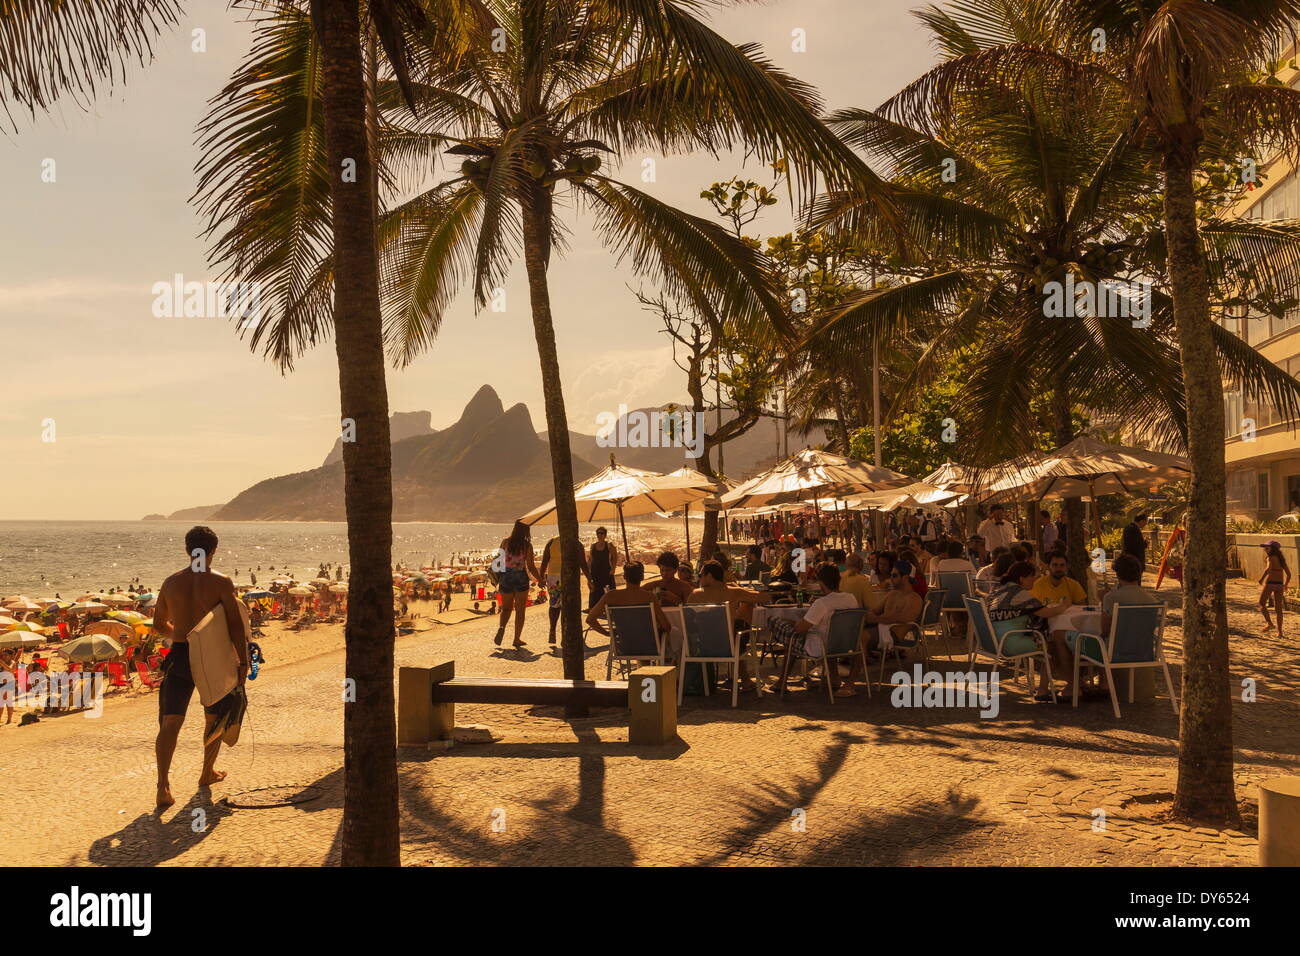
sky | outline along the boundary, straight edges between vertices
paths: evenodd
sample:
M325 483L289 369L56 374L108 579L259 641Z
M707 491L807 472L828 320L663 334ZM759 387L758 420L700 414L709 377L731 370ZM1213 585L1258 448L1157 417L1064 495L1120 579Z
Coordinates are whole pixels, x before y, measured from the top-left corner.
M187 281L211 280L202 220L193 206L196 125L249 46L250 28L223 0L191 0L188 17L156 43L155 58L84 110L69 102L0 134L0 450L0 519L125 519L222 502L259 480L319 466L339 432L337 375L332 344L317 347L287 376L247 347L224 318L156 318L152 286L180 274ZM684 375L673 363L666 337L628 289L640 284L578 219L570 216L570 249L549 269L553 307L570 428L593 434L598 413L685 400ZM920 25L909 13L921 0L771 0L718 11L710 22L732 42L757 42L777 65L819 88L827 107L875 107L932 64L935 56ZM447 311L438 341L409 367L387 373L392 411L429 410L435 428L451 424L479 386L492 384L506 406L525 402L538 430L544 429L541 384L521 262L505 284L505 312L476 312L465 294ZM641 187L695 214L712 215L699 191L745 170L742 156L656 156L657 180ZM790 209L782 203L749 228L753 234L777 234L791 227ZM639 180L640 157L627 158L624 173ZM194 51L194 30L202 30L207 49ZM794 50L796 30L802 30L806 51ZM752 163L747 174L759 180L766 171Z

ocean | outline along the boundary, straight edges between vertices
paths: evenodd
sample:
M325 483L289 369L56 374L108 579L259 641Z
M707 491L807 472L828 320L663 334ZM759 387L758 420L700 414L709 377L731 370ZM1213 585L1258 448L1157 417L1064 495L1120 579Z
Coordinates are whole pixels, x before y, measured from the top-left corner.
M137 578L147 587L155 590L166 576L189 563L183 547L184 533L195 523L188 521L0 521L0 597L17 594L43 598L58 593L66 598L115 586L124 587ZM285 569L299 576L315 572L322 562L348 565L346 526L343 522L212 522L220 541L212 567L247 584L252 570L264 584ZM402 523L394 525L393 561L416 567L438 560L447 562L453 553L494 549L510 530L509 524L473 523ZM554 532L553 526L539 526L533 529L534 544L539 549Z

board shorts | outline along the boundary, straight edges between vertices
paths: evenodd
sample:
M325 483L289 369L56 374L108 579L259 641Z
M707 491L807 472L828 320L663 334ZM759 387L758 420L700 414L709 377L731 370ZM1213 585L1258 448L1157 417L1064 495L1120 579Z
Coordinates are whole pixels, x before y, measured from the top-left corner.
M545 583L548 593L548 605L550 609L558 609L561 607L562 593L560 586L560 575L548 573L545 577Z
M161 666L163 677L159 692L159 717L172 716L185 716L195 687L190 666L188 643L173 643ZM212 715L219 713L221 701L210 707L204 706L205 714Z
M521 568L513 568L500 573L498 580L498 592L502 594L527 593L530 587L528 574L526 570Z

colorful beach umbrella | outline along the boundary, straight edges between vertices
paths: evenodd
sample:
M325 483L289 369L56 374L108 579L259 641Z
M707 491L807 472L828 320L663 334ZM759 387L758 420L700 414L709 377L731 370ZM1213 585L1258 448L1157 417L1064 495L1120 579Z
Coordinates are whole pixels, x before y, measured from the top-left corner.
M46 629L41 626L29 621L16 621L6 629L9 631L19 631L28 632L36 634L43 634Z

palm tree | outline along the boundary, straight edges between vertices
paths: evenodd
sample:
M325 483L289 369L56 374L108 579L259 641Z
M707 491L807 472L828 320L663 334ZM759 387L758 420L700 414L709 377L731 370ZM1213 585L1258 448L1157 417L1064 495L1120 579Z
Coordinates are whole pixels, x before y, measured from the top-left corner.
M1185 0L1147 3L1061 3L1061 17L1074 37L1104 29L1107 49L1094 59L1081 58L1129 96L1130 109L1142 135L1161 159L1171 298L1189 417L1188 448L1193 467L1183 579L1183 699L1175 812L1187 819L1234 822L1238 815L1234 785L1225 574L1226 552L1226 484L1223 439L1225 432L1222 379L1213 355L1217 326L1211 306L1211 273L1198 220L1196 179L1206 157L1233 162L1240 156L1300 147L1300 91L1266 82L1270 66L1294 43L1300 5L1293 0Z
M445 310L461 283L471 278L476 306L484 306L517 254L524 260L540 364L564 568L577 569L580 550L567 422L548 282L549 263L564 239L556 203L566 199L595 213L595 228L619 256L719 327L783 322L780 304L767 287L762 256L714 222L684 214L641 190L603 174L603 158L746 145L764 160L789 159L801 189L809 192L818 172L844 183L853 170L855 188L886 206L886 192L854 155L816 120L817 101L810 88L772 67L751 48L734 48L689 12L693 4L645 0L444 0L431 11L412 60L418 120L402 113L394 83L378 83L385 123L378 137L386 180L423 186L445 153L462 159L458 171L381 216L380 229L387 343L396 361L406 363L434 340ZM316 213L293 187L319 179L320 152L307 135L308 110L298 107L288 123L259 97L269 70L290 90L309 88L306 59L285 62L270 45L258 62L246 63L225 93L233 112L208 162L223 180L221 202L257 213L261 186L247 175L286 157L268 176L277 201L261 204L279 225L276 248L259 245L261 232L246 230L225 237L246 255L245 269L275 273L285 308L257 332L269 352L285 362L329 331L321 312L334 264L309 256ZM563 656L566 677L584 676L577 572L562 582Z
M1067 386L1056 405L1060 416L1075 402L1102 408L1129 405L1140 423L1184 438L1195 471L1184 606L1185 665L1177 811L1185 817L1218 821L1234 819L1224 574L1224 491L1222 377L1235 378L1250 392L1267 395L1288 418L1296 414L1296 385L1211 319L1211 295L1224 299L1235 264L1253 262L1245 282L1251 295L1296 286L1297 223L1247 223L1211 217L1198 226L1196 174L1225 157L1236 157L1244 138L1292 145L1300 128L1300 93L1249 81L1278 47L1295 3L1111 2L1020 1L997 23L985 4L959 3L922 12L948 46L949 58L886 104L886 117L840 116L840 125L860 123L859 141L893 155L928 191L898 203L918 227L950 221L946 234L1013 281L998 281L959 262L932 277L858 305L856 317L885 323L909 305L956 315L955 327L970 329L967 317L995 311L1013 319L970 392L973 405L1004 411L1008 422L1025 406L1020 381L1036 381L1028 365L1043 361ZM1153 279L1151 328L1137 331L1127 322L1042 323L1041 288L1067 268L1086 279L1147 278ZM1013 165L959 161L957 182L944 190L933 183L943 158L963 156L960 125L977 104L1023 100L1019 123L1028 142ZM1142 170L1155 161L1164 175L1154 195L1164 206L1142 222ZM1012 201L962 209L984 180ZM1047 131L1037 110L1054 102L1069 107ZM1028 193L1037 194L1028 209L1014 210ZM1181 391L1162 384L1182 380Z
M345 787L341 850L343 865L395 865L400 861L392 677L394 631L391 592L391 491L389 437L375 241L375 183L372 178L360 46L362 31L359 0L318 0L314 65L321 78L316 118L309 125L326 145L330 162L313 199L332 211L314 237L318 249L332 246L337 263L332 306L323 300L335 328L343 418L355 422L356 443L344 443L345 497L348 526L351 591L346 629L348 705L345 711ZM170 0L113 0L101 3L5 5L0 20L0 103L33 112L48 108L60 95L93 96L98 85L112 82L130 59L148 60L151 41L163 27L174 24L182 7ZM402 86L408 86L402 35L424 23L416 0L370 0L366 17ZM248 210L225 210L225 214L242 217ZM313 25L304 18L299 25L309 33ZM342 174L345 164L356 176Z

